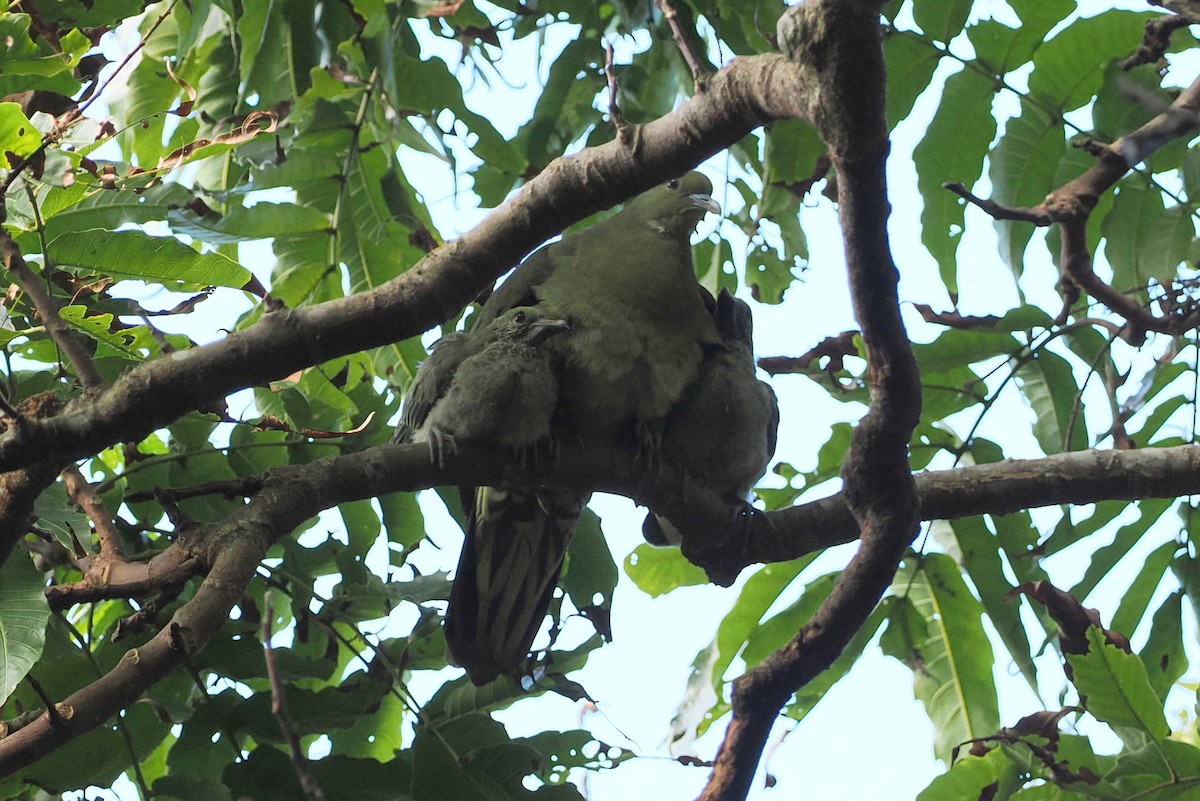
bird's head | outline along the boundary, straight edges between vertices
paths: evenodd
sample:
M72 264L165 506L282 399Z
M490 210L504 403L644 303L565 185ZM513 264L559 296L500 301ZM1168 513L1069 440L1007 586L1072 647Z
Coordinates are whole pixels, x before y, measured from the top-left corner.
M517 341L521 341L534 346L538 345L550 337L567 330L571 327L565 319L557 318L540 308L529 306L512 308L496 319L492 325L497 327L499 337Z
M680 178L671 180L640 195L629 202L624 212L638 220L642 220L661 233L683 235L690 234L707 212L721 213L720 205L712 198L713 185L703 173L692 171Z

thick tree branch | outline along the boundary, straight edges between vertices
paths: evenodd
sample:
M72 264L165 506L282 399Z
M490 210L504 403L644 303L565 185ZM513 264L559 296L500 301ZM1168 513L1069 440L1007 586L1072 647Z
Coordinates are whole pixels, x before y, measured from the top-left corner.
M135 441L193 409L204 408L234 391L287 376L297 370L339 356L411 337L450 317L531 250L571 224L680 173L734 143L768 120L802 115L798 102L809 94L802 75L779 55L764 55L736 60L709 79L707 91L689 100L668 116L640 128L636 152L616 141L555 161L473 230L434 251L401 276L378 289L312 307L267 312L255 326L211 345L170 354L130 371L95 399L77 400L66 414L13 429L0 436L0 470L12 470L36 458L64 465L118 441Z
M34 458L18 469L0 474L0 561L0 565L7 559L13 548L28 532L36 499L57 477L61 469L61 465ZM11 429L27 425L34 419L53 416L61 412L65 404L59 397L47 392L27 398L19 404L18 415L0 423Z
M842 471L846 501L861 530L862 543L824 604L788 644L735 681L731 701L732 717L701 801L745 799L773 724L789 696L830 665L861 626L892 581L899 560L917 532L917 501L907 459L907 446L921 410L920 374L900 316L897 289L898 278L886 232L889 209L885 172L888 141L884 104L886 80L878 18L881 3L858 0L810 0L787 11L777 28L782 49L803 71L811 74L821 102L813 108L812 119L828 148L839 177L839 210L852 298L867 353L871 408L856 427Z
M718 570L725 574L758 561L784 561L857 538L859 527L840 495L752 518L751 528L730 521L726 504L693 486L685 503L679 499L680 475L664 465L649 471L636 455L600 441L565 449L558 462L518 470L505 450L465 444L440 467L430 463L425 445L383 445L357 453L274 469L263 476L260 493L225 521L190 530L147 564L123 563L131 575L121 577L127 595L139 595L133 570L144 571L148 588L155 589L168 579L186 580L212 566L196 594L149 643L128 653L112 672L61 701L70 713L65 729L55 729L44 714L0 741L0 777L19 769L105 721L183 663L219 629L270 545L325 508L396 491L411 491L441 485L497 484L507 480L546 481L622 494L687 521L689 530L713 529L726 535L725 547L711 552ZM920 474L915 478L922 519L953 518L986 513L1000 514L1037 506L1200 494L1200 447L1180 447L1134 451L1090 451ZM91 600L84 587L71 587L70 601ZM57 608L66 604L53 587L48 592Z

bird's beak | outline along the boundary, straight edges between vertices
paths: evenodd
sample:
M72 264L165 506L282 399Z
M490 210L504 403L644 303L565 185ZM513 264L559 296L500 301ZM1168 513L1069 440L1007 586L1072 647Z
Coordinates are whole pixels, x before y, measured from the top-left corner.
M569 323L564 319L545 319L534 322L530 325L531 335L534 342L539 343L556 334L564 332L570 329Z
M721 206L713 199L711 195L702 193L696 193L689 196L697 207L702 208L709 212L716 214L721 214Z

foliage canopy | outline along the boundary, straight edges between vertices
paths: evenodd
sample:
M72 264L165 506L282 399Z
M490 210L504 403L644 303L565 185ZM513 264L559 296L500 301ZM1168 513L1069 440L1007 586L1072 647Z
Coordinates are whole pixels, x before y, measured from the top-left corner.
M1197 365L1200 85L1195 3L1079 12L1071 1L811 0L800 7L719 0L437 0L84 2L2 3L0 71L4 270L4 431L0 435L0 698L0 797L32 800L126 779L146 798L577 799L572 778L647 755L575 729L513 738L491 714L533 694L588 699L585 660L602 643L621 572L649 596L745 574L731 606L696 659L670 738L680 747L729 722L703 798L744 798L777 713L799 723L871 647L908 665L946 768L920 799L1176 799L1200 791L1193 669L1200 578L1195 541ZM704 493L679 493L679 476L644 473L633 456L593 442L552 466L513 467L504 454L469 447L438 469L420 446L386 445L402 395L426 353L424 331L469 324L468 303L542 241L717 153L704 169L726 172L725 222L695 246L697 280L804 314L810 249L837 208L860 331L758 339L777 388L802 381L816 411L785 406L778 462L758 493L768 515L733 529ZM440 620L450 581L416 491L436 488L453 514L455 484L493 481L515 469L612 491L707 522L717 541L677 550L638 545L618 569L595 514L584 516L531 678L475 688L446 667ZM919 207L919 232L893 230L905 307L898 307L884 226L889 202L903 215ZM1041 702L1011 717L996 678L1010 664ZM833 573L821 554L862 534L862 554ZM444 197L493 211L468 232ZM789 414L821 434L814 447L787 437ZM884 175L887 134L912 162ZM914 359L920 383L897 380Z

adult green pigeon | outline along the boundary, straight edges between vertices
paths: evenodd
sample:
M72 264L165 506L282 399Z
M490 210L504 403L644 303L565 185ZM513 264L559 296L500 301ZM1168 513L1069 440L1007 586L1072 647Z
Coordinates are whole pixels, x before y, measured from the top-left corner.
M552 353L540 346L549 338L567 330L567 321L552 317L540 308L522 307L509 310L482 328L470 333L453 333L436 342L432 355L421 364L407 398L402 419L393 441L428 441L432 458L441 463L447 450L454 452L460 440L505 446L523 454L528 449L551 439L551 419L558 400L557 378L551 364Z
M756 378L752 339L752 319L749 306L723 288L715 303L712 315L726 347L710 351L694 380L667 420L661 447L661 459L684 469L688 476L740 509L744 508L750 491L763 474L776 448L779 419L778 401L770 385ZM667 520L648 514L642 528L647 540L656 545L678 544L682 536Z
M634 198L617 214L534 252L486 302L479 317L482 325L517 306L546 307L567 318L571 328L544 345L560 356L560 406L565 434L622 441L654 456L667 414L696 375L707 349L722 347L720 335L701 298L695 278L689 237L706 212L719 212L709 179L694 171ZM468 515L467 535L446 616L447 651L477 685L502 674L519 672L550 603L569 541L588 494L546 486L509 489L481 488Z

